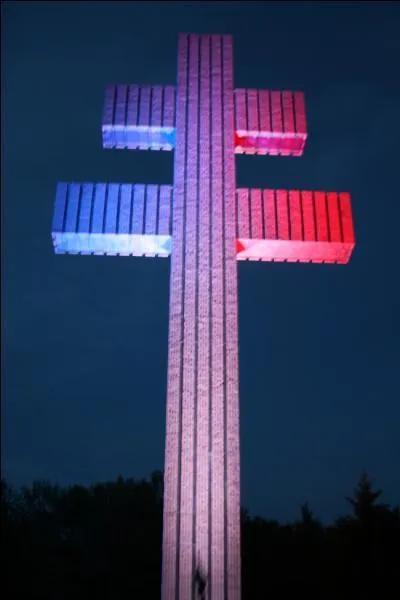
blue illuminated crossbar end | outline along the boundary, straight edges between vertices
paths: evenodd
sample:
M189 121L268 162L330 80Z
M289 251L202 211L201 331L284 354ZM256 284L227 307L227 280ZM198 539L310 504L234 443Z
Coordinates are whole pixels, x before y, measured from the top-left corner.
M103 148L108 149L151 150L159 150L170 151L174 149L175 145L175 129L165 129L153 127L141 127L102 125L102 140Z
M144 184L86 183L59 183L57 187L52 226L52 240L55 253L120 255L135 256L168 256L171 251L171 214L172 192L171 186L148 185Z
M106 89L102 126L103 148L171 150L175 147L175 110L176 94L174 86L109 85Z
M52 233L54 251L57 254L80 254L120 256L153 256L166 257L170 255L171 251L171 236L152 236L146 235L140 236L134 235L112 234L90 234L68 233Z

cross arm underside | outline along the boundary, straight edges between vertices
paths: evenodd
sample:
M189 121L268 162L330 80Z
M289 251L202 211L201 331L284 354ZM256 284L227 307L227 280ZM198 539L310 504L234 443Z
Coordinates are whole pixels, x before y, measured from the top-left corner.
M302 92L260 90L253 89L236 89L234 93L234 119L235 143L234 152L240 154L278 155L285 156L301 156L307 139L307 131L304 96ZM102 128L103 148L154 150L172 150L175 146L176 93L174 86L111 85L106 90Z
M345 193L310 191L299 191L247 189L238 189L236 193L237 223L237 260L246 260L286 262L335 263L342 264L348 263L355 245L355 240L350 195Z
M165 185L126 184L106 183L59 183L57 187L52 226L52 239L55 253L142 256L169 256L171 249L171 221L172 187Z

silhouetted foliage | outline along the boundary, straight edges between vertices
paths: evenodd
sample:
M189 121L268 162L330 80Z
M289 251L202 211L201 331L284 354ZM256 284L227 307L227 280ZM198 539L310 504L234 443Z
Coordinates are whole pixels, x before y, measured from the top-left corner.
M119 478L114 482L98 483L88 487L76 485L64 489L41 480L15 491L1 480L1 527L3 558L2 581L2 598L61 599L84 597L99 600L134 598L160 599L162 524L163 478L162 472L154 472L147 481ZM252 517L242 508L242 600L284 597L291 592L309 598L337 600L348 597L353 599L374 597L383 600L397 599L400 585L400 508L377 502L382 491L373 489L372 480L363 472L349 502L353 514L340 518L332 526L324 526L318 521L307 503L301 505L298 522L284 525L258 517ZM207 575L198 567L193 581L198 598L207 598Z

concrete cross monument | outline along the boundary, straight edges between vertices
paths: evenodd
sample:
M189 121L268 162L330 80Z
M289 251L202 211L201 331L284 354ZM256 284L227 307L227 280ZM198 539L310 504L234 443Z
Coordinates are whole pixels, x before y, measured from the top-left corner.
M239 440L237 260L347 263L355 246L350 201L348 193L246 189L235 189L235 153L301 156L307 136L303 93L233 88L232 38L228 35L180 35L179 39L177 88L128 85L111 86L107 89L102 130L104 148L175 150L173 186L104 183L58 184L52 231L55 253L143 256L171 256L163 536L162 600L239 600L241 596L240 527L240 469Z

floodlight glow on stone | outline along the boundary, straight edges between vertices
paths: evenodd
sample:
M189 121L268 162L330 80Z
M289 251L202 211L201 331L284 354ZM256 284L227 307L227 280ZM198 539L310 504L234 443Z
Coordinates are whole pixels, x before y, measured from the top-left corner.
M233 53L231 36L205 36L180 34L179 38L177 87L124 85L107 87L102 129L104 148L175 151L173 185L62 183L57 186L52 231L54 250L58 253L104 254L142 256L171 256L163 534L162 600L196 600L195 573L198 568L205 576L207 600L241 600L240 518L240 493L237 260L348 263L355 244L349 193L235 189L235 153L301 156L307 137L304 96L299 92L233 89Z

